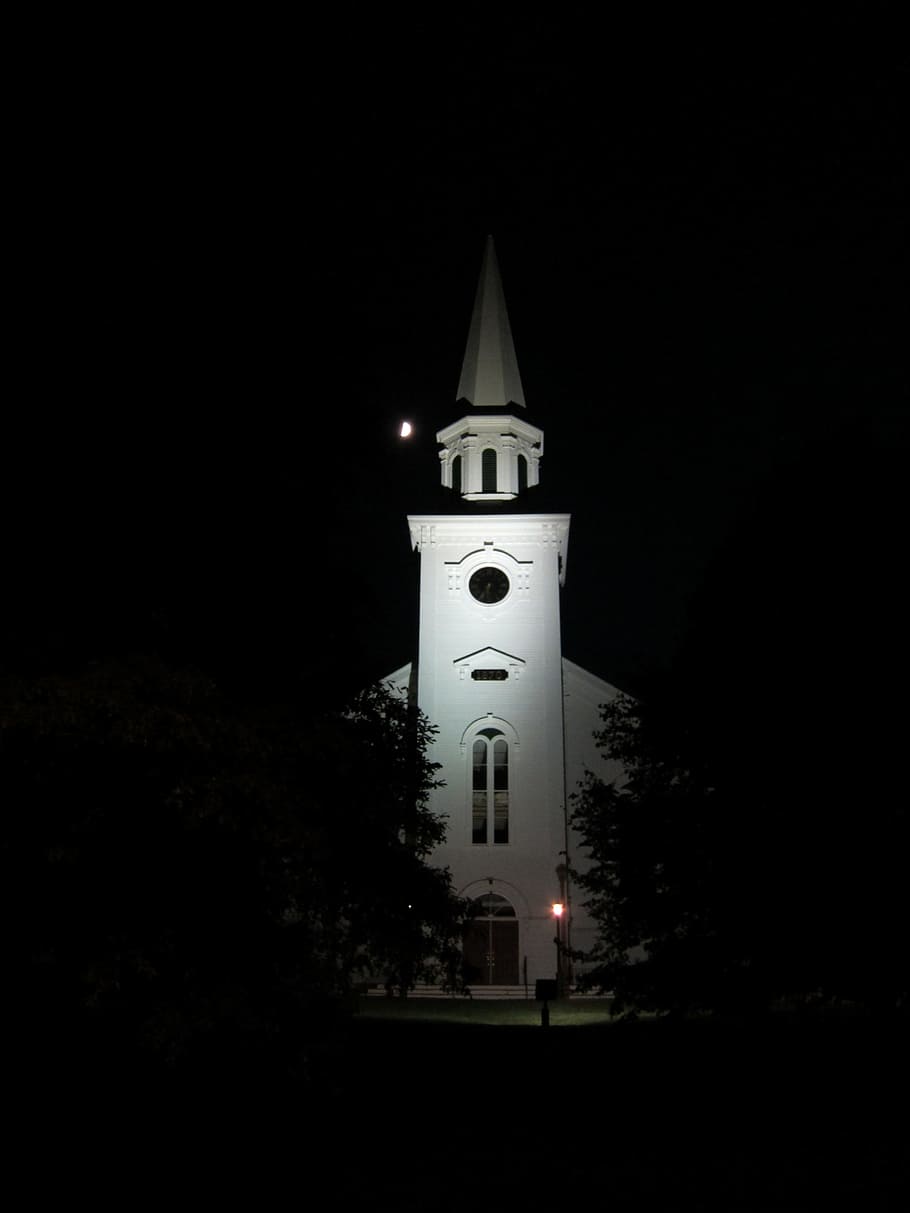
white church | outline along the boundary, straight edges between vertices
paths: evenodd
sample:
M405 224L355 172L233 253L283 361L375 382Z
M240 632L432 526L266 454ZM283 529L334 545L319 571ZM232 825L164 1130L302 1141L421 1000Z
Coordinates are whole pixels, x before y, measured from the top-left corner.
M385 680L403 693L416 694L418 706L439 731L430 754L446 784L435 792L431 807L447 819L447 837L430 862L450 868L457 893L473 901L477 912L464 943L465 980L471 988L496 987L501 993L534 993L536 979L557 977L567 989L573 976L566 949L586 949L594 943L594 929L568 876L568 867L582 867L585 857L569 824L570 798L587 765L607 779L614 775L593 743L593 732L601 726L599 705L615 697L617 689L562 656L559 597L566 582L570 514L535 512L535 492L543 475L544 433L528 419L493 241L487 240L457 396L462 416L437 433L445 512L408 516L411 540L420 558L419 656Z

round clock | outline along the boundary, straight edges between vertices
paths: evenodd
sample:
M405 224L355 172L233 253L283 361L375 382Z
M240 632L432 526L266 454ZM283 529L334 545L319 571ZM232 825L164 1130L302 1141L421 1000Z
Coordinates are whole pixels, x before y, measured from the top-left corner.
M468 586L470 593L477 601L487 604L497 603L503 599L509 591L510 585L507 575L500 569L488 565L475 571L469 579Z

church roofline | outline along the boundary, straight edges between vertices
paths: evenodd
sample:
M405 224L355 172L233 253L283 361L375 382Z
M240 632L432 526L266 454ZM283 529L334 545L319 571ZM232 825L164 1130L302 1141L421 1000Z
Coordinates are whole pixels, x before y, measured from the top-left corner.
M591 695L599 700L607 701L622 693L620 689L599 676L563 656L562 663L565 678L578 684L585 688Z

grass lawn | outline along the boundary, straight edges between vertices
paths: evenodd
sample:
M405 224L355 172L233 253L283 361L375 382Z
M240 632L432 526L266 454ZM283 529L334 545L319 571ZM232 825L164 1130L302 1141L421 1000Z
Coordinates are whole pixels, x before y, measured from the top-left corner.
M457 1213L479 1197L531 1209L560 1206L667 1213L692 1209L705 1213L815 1213L819 1209L885 1210L910 1207L907 1180L908 1127L903 1102L908 1076L905 1024L846 1018L767 1017L758 1021L611 1021L607 1001L573 999L551 1004L551 1030L540 1030L540 1003L520 1000L363 998L333 1072L339 1087L329 1124L343 1124L359 1165L343 1169L339 1208L370 1198L382 1208Z
M61 1185L56 1204L96 1160L103 1180L122 1167L126 1188L111 1187L117 1197L163 1184L158 1205L187 1190L187 1173L199 1184L195 1202L211 1204L213 1192L237 1204L245 1173L251 1184L243 1202L257 1208L283 1207L290 1191L329 1210L392 1209L397 1213L461 1213L477 1204L532 1212L554 1208L596 1213L823 1213L910 1210L906 1092L910 1079L906 1020L777 1016L755 1021L611 1021L606 1000L571 999L551 1004L552 1030L540 1029L540 1003L522 1000L361 998L360 1012L313 1041L311 1079L260 1085L229 1072L171 1088L166 1081L126 1103L119 1084L95 1106L86 1102L98 1087L86 1082L72 1092L72 1106L36 1085L33 1115L22 1118L33 1146L30 1181Z

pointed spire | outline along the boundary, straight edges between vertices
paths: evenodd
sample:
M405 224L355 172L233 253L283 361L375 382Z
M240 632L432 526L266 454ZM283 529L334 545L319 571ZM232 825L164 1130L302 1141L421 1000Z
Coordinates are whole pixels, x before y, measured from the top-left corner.
M457 396L477 407L508 407L513 405L526 406L492 237L488 236L486 245Z

